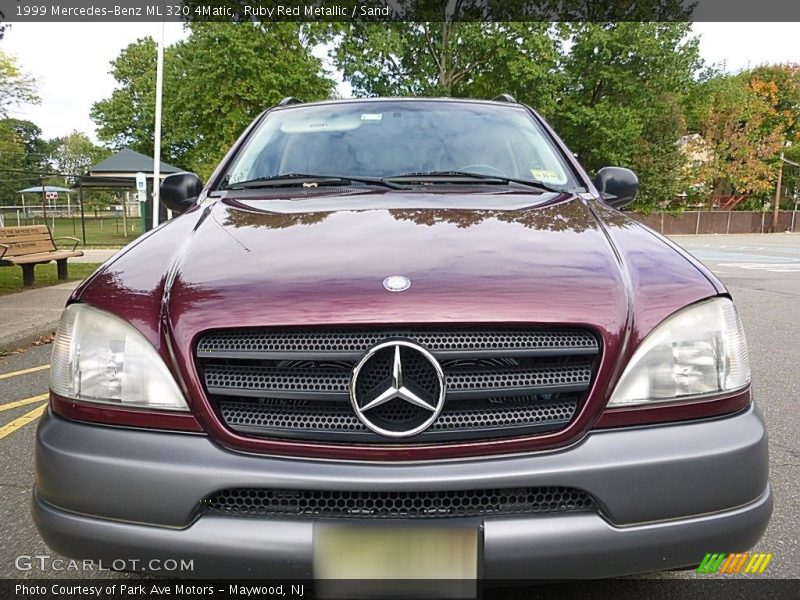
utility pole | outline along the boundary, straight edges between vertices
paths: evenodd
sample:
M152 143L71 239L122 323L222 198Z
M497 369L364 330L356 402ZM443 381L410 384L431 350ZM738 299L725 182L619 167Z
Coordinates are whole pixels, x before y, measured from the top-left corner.
M775 233L778 231L780 204L780 199L782 183L782 176L784 160L784 152L782 149L780 156L778 177L774 201L772 232Z

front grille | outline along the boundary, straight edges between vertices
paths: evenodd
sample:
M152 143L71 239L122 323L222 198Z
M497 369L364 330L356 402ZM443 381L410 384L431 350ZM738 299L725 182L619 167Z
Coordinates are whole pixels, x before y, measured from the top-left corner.
M357 443L411 443L516 436L562 429L571 421L591 384L600 347L596 337L585 330L530 328L407 328L387 329L308 328L209 332L200 338L195 352L209 398L229 429L252 436ZM350 403L349 388L353 367L375 345L391 340L405 340L417 343L432 353L443 369L446 391L444 408L438 418L422 433L404 440L386 438L369 430L357 417ZM385 429L409 429L420 420L419 409L399 400L393 400L373 411ZM380 387L391 367L392 350L381 350L362 370L357 381L357 393L366 395ZM435 373L419 354L403 350L403 368L408 378L435 397L439 386Z
M219 491L202 501L201 510L207 513L241 516L306 519L329 518L374 519L416 519L473 517L557 513L591 510L595 507L590 496L583 491L561 487L525 487L517 488L439 491L397 492L358 491L331 491L255 488L238 488Z

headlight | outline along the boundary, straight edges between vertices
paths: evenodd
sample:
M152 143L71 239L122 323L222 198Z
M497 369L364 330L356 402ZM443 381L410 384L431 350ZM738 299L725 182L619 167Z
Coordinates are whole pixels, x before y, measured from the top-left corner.
M112 404L124 407L187 411L188 407L171 374L155 349L143 335L125 321L104 311L83 304L74 304L67 307L63 314L54 340L50 374L50 387L55 394L75 400Z
M686 308L669 317L655 328L644 340L634 354L624 372L608 404L609 408L686 399L740 389L750 382L749 358L743 329L734 305L728 298L716 298Z

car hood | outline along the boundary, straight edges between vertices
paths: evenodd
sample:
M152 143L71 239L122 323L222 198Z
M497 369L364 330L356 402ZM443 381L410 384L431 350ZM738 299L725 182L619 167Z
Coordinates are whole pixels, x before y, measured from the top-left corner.
M601 313L616 323L625 319L625 283L611 247L589 211L579 199L538 208L517 210L421 208L375 208L364 210L318 210L314 212L270 212L252 207L276 210L278 203L216 204L187 247L171 291L170 308L176 328L188 333L205 327L213 313L214 327L270 325L437 322L556 322L566 320L593 321L592 315ZM383 285L385 277L402 274L412 282L409 289L400 293L388 292ZM288 209L302 208L302 202L294 202Z
M593 328L616 355L629 337L636 341L664 317L687 304L719 293L722 288L656 234L593 199L563 194L407 194L393 193L361 194L357 200L338 198L288 201L216 199L151 234L106 267L76 293L74 299L90 302L122 315L140 329L159 348L164 347L165 325L181 353L189 352L198 334L208 329L273 326L342 325L350 324L499 323L570 324ZM389 292L382 286L385 277L402 274L412 282L406 292Z

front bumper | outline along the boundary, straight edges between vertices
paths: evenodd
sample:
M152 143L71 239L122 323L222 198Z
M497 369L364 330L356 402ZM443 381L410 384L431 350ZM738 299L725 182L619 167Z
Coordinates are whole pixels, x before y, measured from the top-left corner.
M556 579L606 577L684 567L699 563L706 552L744 550L754 545L765 530L772 510L772 496L768 481L767 435L758 412L753 408L734 416L691 423L592 432L575 446L550 452L477 460L400 464L315 461L247 455L226 451L204 436L103 427L72 422L47 414L39 426L36 457L37 473L33 507L34 520L48 545L69 557L102 559L106 564L118 559L193 559L194 571L183 575L206 577L305 578L312 574L313 521L198 515L199 500L222 488L268 487L331 490L413 491L535 486L563 486L586 490L598 504L599 512L483 518L483 574L486 579Z

